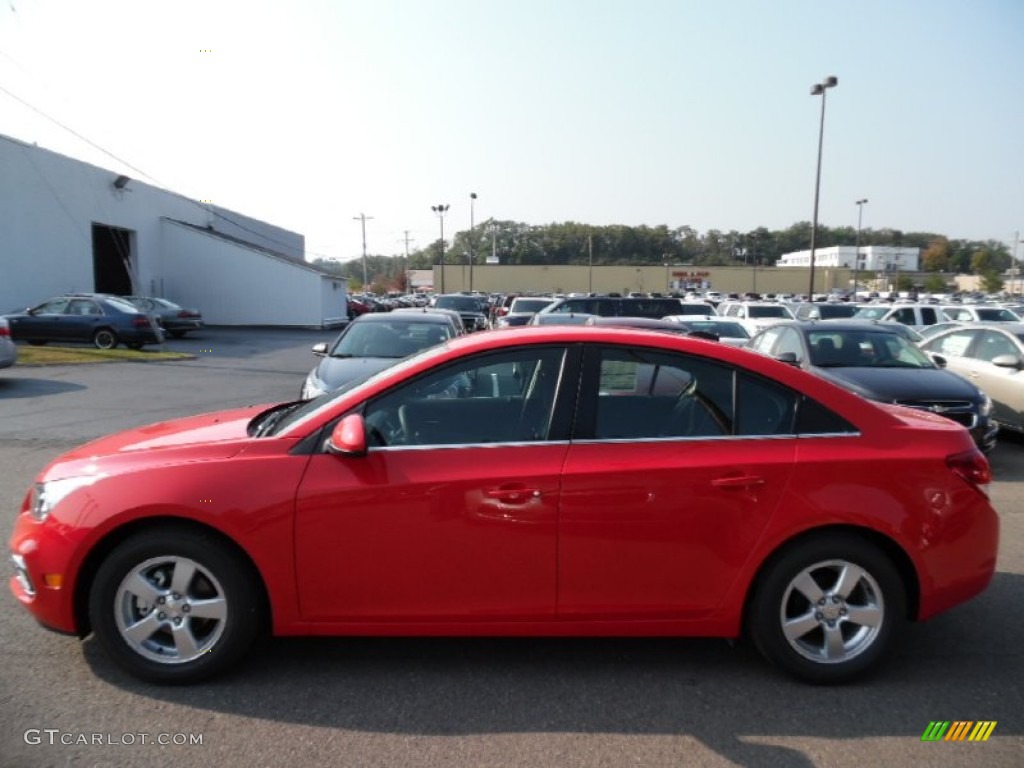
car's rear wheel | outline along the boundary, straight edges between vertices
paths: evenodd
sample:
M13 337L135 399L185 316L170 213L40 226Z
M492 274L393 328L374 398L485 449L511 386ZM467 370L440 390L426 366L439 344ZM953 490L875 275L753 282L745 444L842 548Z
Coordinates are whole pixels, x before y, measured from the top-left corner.
M155 683L184 684L202 681L220 673L242 658L255 638L260 624L260 593L251 568L238 553L209 534L174 528L162 528L133 536L114 549L98 570L90 595L90 617L96 638L113 661L135 676Z
M106 328L96 330L93 336L93 342L96 347L100 349L107 350L115 348L118 343L117 335L111 330Z
M748 617L748 628L755 643L764 656L794 676L809 682L822 684L846 682L862 675L882 659L906 618L906 589L899 574L887 556L866 541L851 535L834 534L804 541L786 550L766 567L753 596Z

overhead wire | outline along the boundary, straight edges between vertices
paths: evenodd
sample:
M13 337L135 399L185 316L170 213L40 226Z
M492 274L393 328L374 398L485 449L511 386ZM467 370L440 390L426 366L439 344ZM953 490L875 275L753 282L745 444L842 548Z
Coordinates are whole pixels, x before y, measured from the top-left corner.
M299 253L293 245L280 240L252 228L243 223L213 209L212 204L205 204L172 190L153 176L111 152L15 94L0 83L0 91L15 101L74 136L96 150L111 158L140 176L150 181L164 191L203 210L216 218L224 221L239 229L257 236L263 241L272 243L299 257L312 256L326 259L331 258L324 254L306 251Z

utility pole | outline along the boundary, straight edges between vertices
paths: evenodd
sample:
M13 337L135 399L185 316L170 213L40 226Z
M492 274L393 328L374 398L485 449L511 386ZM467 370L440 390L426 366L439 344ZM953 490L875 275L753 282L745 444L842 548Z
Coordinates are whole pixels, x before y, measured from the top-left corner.
M368 287L367 260L366 235L366 231L365 224L367 219L373 220L373 217L361 213L352 219L361 221L362 235L362 257L363 279L363 291L367 293Z
M409 238L409 230L404 230L403 232L404 236L405 256L402 272L404 278L403 283L406 293L411 293L411 286L408 273L409 273L408 265L409 263L409 244L414 238Z
M593 275L593 257L592 238L592 234L588 234L588 294L593 293L593 283L592 279Z
M469 244L469 292L473 293L473 267L475 259L475 253L474 242L475 238L474 219L474 204L477 197L477 193L473 192L470 195L470 214L471 222Z

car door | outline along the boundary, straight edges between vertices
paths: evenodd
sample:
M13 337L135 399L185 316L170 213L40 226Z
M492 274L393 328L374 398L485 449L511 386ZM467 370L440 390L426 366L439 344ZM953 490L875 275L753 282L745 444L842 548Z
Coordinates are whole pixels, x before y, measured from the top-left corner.
M298 586L302 615L312 621L454 621L535 620L552 618L555 610L557 517L560 495L560 474L568 446L568 422L573 402L562 405L559 397L573 397L576 389L569 350L559 346L527 347L476 356L389 391L366 404L363 413L371 445L365 457L349 458L322 453L313 456L296 498L296 535Z
M86 298L75 298L69 301L60 320L62 339L69 341L90 341L95 330L103 316L101 308L94 300Z
M964 358L967 377L993 400L992 418L999 423L1019 429L1024 428L1024 374L1020 366L1014 367L994 364L996 358L1009 356L1024 362L1024 354L1010 336L997 330L989 329L978 332L976 341L970 352L970 357Z
M60 339L64 312L69 300L65 298L56 298L48 301L30 310L24 315L16 317L11 319L12 334L18 339L46 341Z
M558 617L565 619L678 619L705 614L719 603L780 501L793 468L796 441L793 428L794 393L737 369L695 356L635 348L593 346L586 351L577 423L563 476L558 555L559 571Z

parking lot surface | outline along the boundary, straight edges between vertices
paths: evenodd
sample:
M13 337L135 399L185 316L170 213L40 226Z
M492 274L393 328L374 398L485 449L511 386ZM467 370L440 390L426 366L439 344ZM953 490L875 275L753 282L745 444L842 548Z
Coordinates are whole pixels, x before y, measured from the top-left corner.
M1024 747L1024 441L1007 438L990 456L995 474L992 496L1003 523L996 580L981 597L926 624L910 626L894 661L864 684L835 688L802 686L767 666L751 648L718 640L269 639L236 672L205 686L165 689L131 680L103 657L90 639L83 643L39 629L4 588L0 610L0 766L89 765L264 766L297 765L368 766L706 766L1023 765ZM334 337L333 331L207 329L166 347L196 354L195 361L11 368L0 372L0 516L4 544L31 479L51 458L87 440L128 427L226 407L294 399L314 361L309 346ZM922 732L935 720L997 721L991 738L985 743L921 742Z

